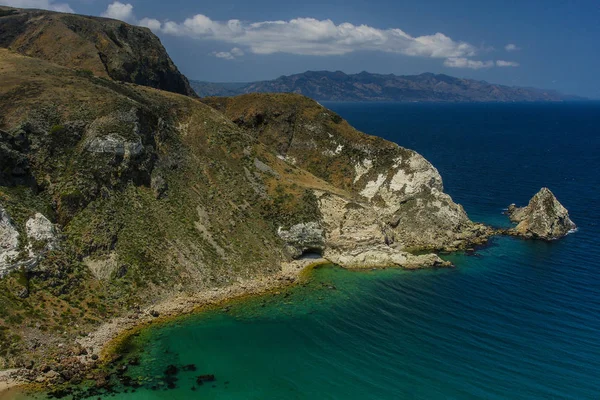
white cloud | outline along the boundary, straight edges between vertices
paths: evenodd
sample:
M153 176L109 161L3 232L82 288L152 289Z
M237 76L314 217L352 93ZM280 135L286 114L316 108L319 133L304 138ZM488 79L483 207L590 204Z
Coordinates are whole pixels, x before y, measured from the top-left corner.
M133 13L133 6L130 4L126 4L116 1L110 4L109 4L105 12L100 15L107 18L115 19L123 21L131 21L135 19Z
M229 52L233 55L237 57L243 56L245 54L244 51L239 48L235 47Z
M229 52L215 52L213 53L212 53L215 57L229 60L233 60L235 57Z
M445 66L453 68L466 68L473 69L478 70L476 69L490 68L495 65L493 61L480 61L472 60L462 57L452 57L445 60L444 63Z
M246 22L235 19L227 21L215 21L204 15L198 14L181 22L144 18L136 23L149 28L156 33L227 43L235 46L229 51L221 51L210 53L215 57L230 60L243 56L247 52L258 54L266 54L283 53L299 55L325 56L342 55L358 51L376 51L401 54L408 56L445 59L443 65L453 68L481 69L495 67L516 67L519 63L501 60L495 61L481 61L472 59L481 49L463 41L457 41L441 33L414 37L397 28L387 29L380 29L364 25L355 25L347 22L336 24L330 20L319 20L312 18L299 18L283 21ZM134 20L132 5L116 2L108 7L106 14L113 9L115 18ZM505 47L508 51L519 50L515 44L510 44Z
M521 48L520 48L515 44L509 43L511 44L508 44L504 47L506 51L511 52L521 50Z
M43 9L61 12L74 13L73 9L66 3L57 3L51 0L3 0L1 4L8 6L20 8L30 8Z
M231 51L225 52L216 52L210 53L213 55L218 58L224 58L222 59L232 60L245 54L244 51L239 48L235 47L230 50Z
M138 22L138 26L146 27L150 29L155 32L160 32L162 27L162 23L158 20L156 19L144 18Z
M219 41L246 48L252 53L263 54L284 53L302 55L341 55L362 50L370 50L424 57L442 58L455 57L469 57L475 54L477 49L466 42L456 41L441 33L416 37L411 36L400 29L379 29L364 25L354 25L350 23L336 24L330 20L319 20L311 18L298 18L287 21L268 21L249 23L234 19L227 21L215 21L204 15L198 14L179 23L172 21L161 23L159 31L165 34L190 37L195 39Z
M520 64L517 62L511 61L497 60L496 62L496 66L501 67L518 67Z

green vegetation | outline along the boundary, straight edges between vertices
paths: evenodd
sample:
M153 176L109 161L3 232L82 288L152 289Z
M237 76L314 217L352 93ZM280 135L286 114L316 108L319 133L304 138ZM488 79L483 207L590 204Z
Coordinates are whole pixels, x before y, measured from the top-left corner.
M226 285L238 280L273 274L287 258L286 246L276 232L297 224L322 220L314 190L336 193L349 199L355 196L355 165L367 156L376 159L370 174L385 173L402 150L384 140L361 134L336 115L310 100L296 95L250 95L232 99L208 99L206 104L193 98L111 80L0 50L0 130L0 149L26 165L26 171L15 170L13 163L0 164L4 186L0 186L0 203L11 216L21 236L21 251L29 244L39 251L40 243L26 243L25 222L38 211L60 227L60 248L48 253L33 271L16 271L0 281L0 336L12 343L0 346L0 367L20 365L26 357L44 359L54 354L57 341L71 342L113 316L122 316L168 297ZM49 342L53 344L31 348L30 343Z

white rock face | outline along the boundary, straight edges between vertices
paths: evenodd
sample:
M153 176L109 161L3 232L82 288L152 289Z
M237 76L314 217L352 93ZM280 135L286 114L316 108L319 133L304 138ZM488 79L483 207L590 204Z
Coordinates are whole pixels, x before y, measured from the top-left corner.
M326 150L322 152L323 155L331 157L338 155L341 153L344 147L344 145L338 144L335 150Z
M361 268L399 266L406 268L419 268L425 266L445 266L449 265L434 254L419 256L414 256L394 246L394 231L382 221L374 208L367 204L359 204L348 200L334 194L323 192L316 192L323 221L322 221L325 233L325 249L322 255L332 262L348 268Z
M30 269L36 266L47 252L57 248L58 244L58 233L56 228L46 217L39 213L27 221L25 228L27 236L27 244L25 247L26 253L20 255L19 248L19 240L20 236L5 209L0 206L0 278L4 277L10 272L16 269L21 268ZM22 256L21 258L17 260L18 256Z
M52 250L56 248L57 236L57 232L55 227L45 216L40 213L36 213L34 217L29 219L26 223L26 229L27 237L29 242L28 247L29 257L35 257L34 244L39 242L43 247L44 251Z
M116 112L112 114L98 118L90 125L86 132L86 138L85 147L87 151L94 153L105 153L128 157L134 157L142 153L144 149L139 133L139 122L136 114L136 110L133 109L128 112Z
M464 209L443 192L442 178L436 168L423 157L414 151L398 147L397 155L391 161L387 170L379 166L376 172L373 163L366 159L355 167L354 183L359 185L356 189L365 200L364 208L372 208L373 216L357 218L363 221L378 221L378 226L384 227L387 243L394 243L399 249L439 249L443 248L450 249L459 247L468 240L485 235L482 227L470 221ZM358 223L357 227L372 230L368 222L366 224ZM343 224L349 224L346 219Z
M360 178L364 175L369 172L373 165L373 161L369 159L365 159L360 163L355 165L355 174L354 183L357 183Z
M406 195L410 195L419 192L425 187L430 187L441 191L443 187L441 177L435 167L428 162L425 158L415 152L406 162L407 166L403 166L403 158L396 158L393 169L396 171L390 180L387 189L390 193L402 192Z
M290 253L293 258L299 258L305 251L322 252L325 246L324 239L324 232L318 222L309 222L295 225L286 230L280 227L278 230L278 234L286 243L288 252Z
M19 242L19 234L6 210L0 205L0 278L4 277L11 269L14 260L19 254L18 248Z
M405 150L406 156L400 156L395 159L391 169L385 173L380 173L375 180L367 181L360 194L371 201L375 196L384 200L386 207L392 208L398 203L411 196L434 189L440 192L443 191L443 185L441 177L437 169L418 153L409 150ZM355 178L355 183L363 175L371 169L371 165L355 167L358 178Z
M369 200L370 200L379 192L383 185L386 180L386 176L382 174L379 174L376 180L367 182L360 194Z
M132 141L128 141L121 137L116 135L110 135L102 138L97 137L92 139L88 142L86 147L88 151L95 153L108 153L128 157L132 157L141 154L144 148L140 140Z

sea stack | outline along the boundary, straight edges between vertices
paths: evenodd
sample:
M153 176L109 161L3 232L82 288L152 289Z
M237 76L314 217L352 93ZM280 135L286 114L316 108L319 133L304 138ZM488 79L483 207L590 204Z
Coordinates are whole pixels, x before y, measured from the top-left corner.
M576 225L571 220L567 209L561 204L550 190L544 187L535 195L532 198L527 206L519 208L512 204L508 207L507 213L511 221L518 224L518 225L510 231L516 235L534 239L553 240L563 237L576 228Z

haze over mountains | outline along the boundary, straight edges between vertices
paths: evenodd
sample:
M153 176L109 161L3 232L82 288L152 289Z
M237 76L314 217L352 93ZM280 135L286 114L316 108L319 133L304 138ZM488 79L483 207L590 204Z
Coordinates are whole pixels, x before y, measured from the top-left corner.
M202 97L211 96L231 96L250 93L297 93L321 101L383 101L416 102L532 102L583 100L581 97L565 95L555 91L493 84L483 81L457 78L441 74L424 73L419 75L407 75L399 76L391 74L387 75L364 72L350 75L340 71L333 72L325 71L308 71L303 73L287 76L282 76L274 80L246 83L215 83L191 81L192 88Z

